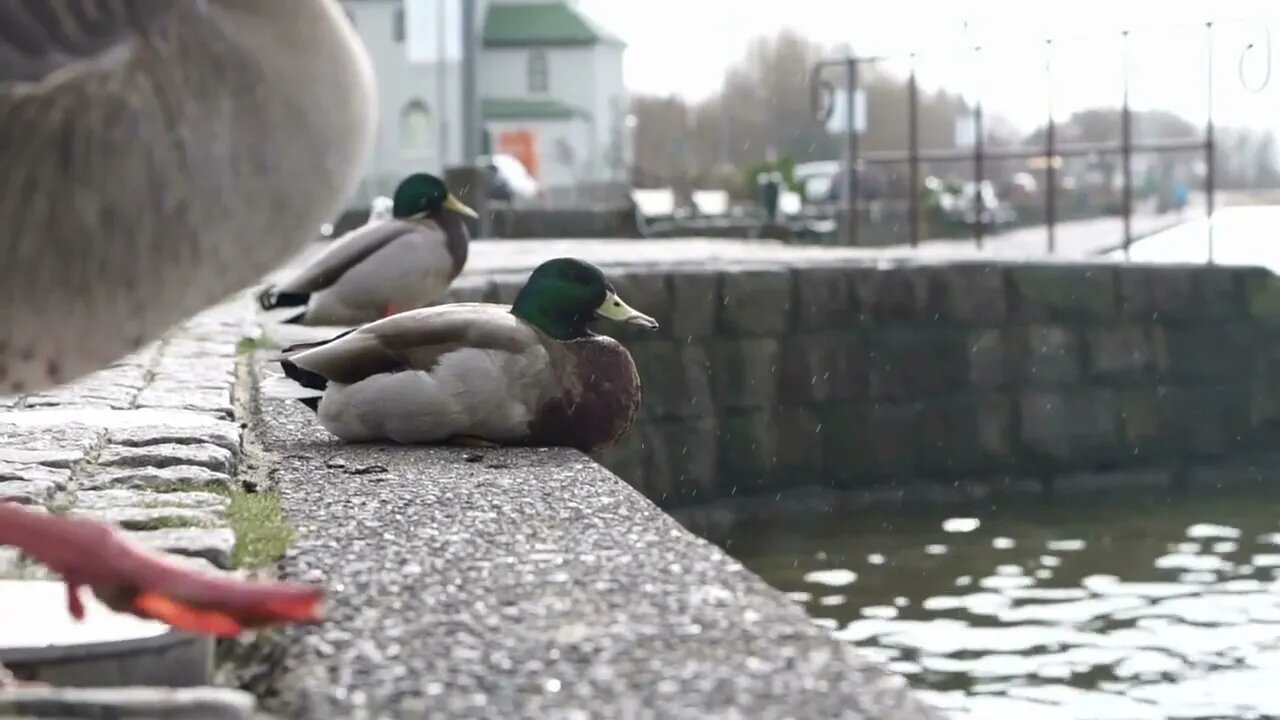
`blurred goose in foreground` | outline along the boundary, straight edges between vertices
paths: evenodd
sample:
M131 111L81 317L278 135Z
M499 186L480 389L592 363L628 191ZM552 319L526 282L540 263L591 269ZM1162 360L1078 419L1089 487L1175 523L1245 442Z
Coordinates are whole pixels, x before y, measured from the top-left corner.
M420 172L403 180L395 190L390 219L379 222L372 220L342 237L290 280L260 292L259 303L264 310L299 306L301 310L283 322L307 325L356 325L429 304L443 295L466 264L470 238L463 218L476 218L478 214L455 198L441 178Z
M631 354L615 339L593 333L587 326L598 317L656 330L657 321L625 304L599 269L581 260L562 258L546 262L534 270L512 306L481 303L457 303L403 312L321 342L286 347L279 359L287 377L312 393L298 399L317 412L320 424L340 439L351 442L386 440L402 443L508 444L574 447L587 452L613 443L629 429L641 402L641 384Z
M6 0L0 5L0 268L0 394L39 391L92 371L151 340L176 322L258 279L297 249L320 223L336 214L355 183L372 141L375 105L372 75L367 55L335 1L263 2L252 0ZM70 613L82 615L77 589L87 585L111 607L197 632L222 635L277 621L311 621L319 617L319 589L195 572L156 552L134 545L109 524L36 511L0 501L0 544L15 545L65 578Z
M5 0L0 9L0 225L0 395L38 391L98 369L157 337L177 322L251 284L297 251L322 223L336 215L355 184L371 144L375 122L374 84L369 59L337 1L286 2L251 0Z

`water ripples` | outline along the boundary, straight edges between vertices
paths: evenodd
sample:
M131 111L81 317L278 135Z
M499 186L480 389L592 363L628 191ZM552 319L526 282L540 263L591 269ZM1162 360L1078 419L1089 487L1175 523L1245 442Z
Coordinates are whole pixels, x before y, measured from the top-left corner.
M806 608L818 623L910 679L925 697L957 719L1016 718L1095 720L1158 718L1280 718L1280 695L1270 686L1280 668L1280 506L1270 496L1173 502L1156 508L1038 508L968 516L916 515L890 518L871 527L846 517L756 527L725 543L730 552Z

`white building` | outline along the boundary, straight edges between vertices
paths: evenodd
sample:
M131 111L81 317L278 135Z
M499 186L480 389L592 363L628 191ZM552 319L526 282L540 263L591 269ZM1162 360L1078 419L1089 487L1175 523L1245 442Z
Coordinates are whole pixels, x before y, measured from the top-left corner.
M631 161L631 142L626 123L628 103L622 72L623 42L587 18L572 0L477 0L481 46L478 84L488 152L515 154L544 186L551 188L625 181ZM364 203L374 194L387 193L403 175L419 170L438 171L463 162L461 143L461 0L343 0L343 4L371 54L379 84L379 126L375 149L356 203Z

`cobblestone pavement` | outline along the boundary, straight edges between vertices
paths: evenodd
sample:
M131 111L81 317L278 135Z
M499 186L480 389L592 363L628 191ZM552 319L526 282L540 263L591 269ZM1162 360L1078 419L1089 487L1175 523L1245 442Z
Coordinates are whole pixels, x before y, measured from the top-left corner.
M222 568L229 568L236 539L228 520L229 497L224 491L233 484L240 454L241 428L233 405L237 371L237 342L251 331L252 306L245 295L183 323L159 341L78 382L45 393L0 399L0 499L104 519L119 524L137 541ZM0 691L0 711L12 710L32 716L87 717L103 704L117 703L122 717L147 716L168 701L172 712L191 706L192 699L154 690L152 695L104 692L84 696L30 691L20 698ZM200 695L197 704L211 718L250 717L252 697L228 691ZM52 576L44 567L25 560L15 548L0 547L0 578L44 578Z

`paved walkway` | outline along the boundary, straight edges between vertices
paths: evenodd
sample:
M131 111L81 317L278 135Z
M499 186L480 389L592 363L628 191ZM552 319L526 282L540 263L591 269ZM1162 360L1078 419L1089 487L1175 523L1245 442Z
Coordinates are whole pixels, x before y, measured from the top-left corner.
M1195 217L1173 229L1154 235L1135 244L1131 249L1131 260L1139 262L1203 263L1209 261L1230 265L1257 265L1280 273L1280 205L1266 206L1244 206L1223 208L1215 213L1212 222L1203 217ZM1213 231L1211 243L1209 230Z
M1119 245L1123 239L1123 223L1120 218L1107 217L1064 223L1057 227L1057 252L1053 255L1047 254L1047 232L1044 226L1021 228L999 235L987 237L981 250L970 240L926 240L917 248L901 245L870 248L806 245L786 245L774 242L703 238L663 240L487 240L474 242L464 276L477 276L501 272L523 272L552 257L571 255L610 267L682 264L701 262L781 262L807 255L864 259L868 261L922 259L936 260L986 258L1011 259L1038 259L1052 257L1079 259L1091 256ZM1133 231L1139 235L1171 227L1182 221L1176 215L1144 215L1133 218Z
M706 265L729 266L755 265L782 266L822 260L874 263L886 262L987 260L1028 261L1051 259L1077 261L1094 258L1122 242L1122 219L1113 217L1062 223L1058 228L1058 252L1050 256L1046 251L1046 232L1043 226L1023 228L989 238L980 250L971 241L929 240L916 249L906 245L871 248L784 244L771 241L701 238L636 240L607 239L478 240L471 243L468 263L450 295L456 300L480 297L485 286L496 276L508 280L521 279L542 261L567 256L585 259L609 271L652 268L697 268ZM267 335L276 347L334 336L339 328L278 325L267 321ZM326 241L313 243L268 277L268 282L280 282L330 244ZM1152 233L1182 222L1174 215L1143 215L1135 217L1133 228L1136 234ZM275 317L284 317L295 312L289 309Z
M1022 228L987 238L983 248L977 248L971 240L927 240L916 249L906 245L866 248L808 245L788 245L775 242L704 238L635 240L617 239L570 239L480 240L472 242L468 262L459 283L465 286L495 274L526 273L545 260L562 256L579 257L606 268L692 266L706 263L727 264L787 264L813 257L862 260L867 262L925 260L935 261L988 259L1027 260L1054 258L1082 260L1118 246L1123 240L1123 221L1115 216L1062 223L1057 227L1057 250L1053 255L1047 254L1045 226ZM1183 220L1171 215L1138 215L1133 218L1133 233L1141 235L1173 227ZM313 243L270 277L278 280L328 246L329 241Z

